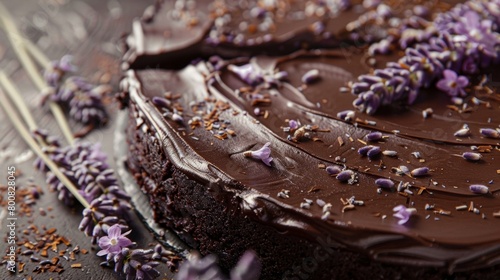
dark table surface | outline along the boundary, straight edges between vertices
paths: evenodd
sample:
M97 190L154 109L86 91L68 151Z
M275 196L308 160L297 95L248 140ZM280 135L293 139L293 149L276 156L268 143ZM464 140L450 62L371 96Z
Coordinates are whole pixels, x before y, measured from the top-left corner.
M23 34L35 43L52 59L57 59L66 54L74 54L76 63L80 68L78 73L89 78L93 83L108 82L116 89L121 74L118 61L120 54L117 43L121 35L131 29L132 19L141 15L146 7L154 1L130 0L90 0L86 1L70 0L2 0L9 10ZM59 259L64 270L62 273L50 272L37 273L33 271L38 263L30 260L30 256L18 255L19 262L25 263L23 271L13 275L7 271L5 265L1 266L0 279L43 279L120 279L113 271L99 266L103 259L95 255L97 247L91 244L90 239L78 230L82 208L64 206L57 198L56 194L48 190L44 175L33 167L35 156L15 130L7 118L4 111L0 109L0 186L6 184L7 168L12 165L17 169L16 180L18 190L32 183L41 187L45 193L26 211L32 210L30 215L17 208L16 235L20 241L35 241L37 236L32 225L39 229L39 235L43 235L46 229L56 229L55 233L70 240L71 245L58 245L58 251L68 249L66 257L75 246L90 251L86 254L80 253L75 255L75 260ZM47 129L54 135L62 136L48 108L40 106L41 96L17 60L4 32L0 29L0 68L7 73L20 90L25 101L34 115L39 127ZM109 124L103 128L94 131L85 138L92 142L101 142L103 150L107 152L110 165L116 166L112 140L116 124L117 104L111 103L107 105L111 116ZM143 247L151 246L155 241L153 236L144 226L136 216L131 226L134 232L129 236ZM4 258L8 245L5 241L8 234L5 206L0 211L0 234L2 238L0 250ZM58 254L48 249L48 257L43 258L38 251L33 255L41 259L50 259ZM171 279L171 275L166 267L161 266L162 279ZM2 198L5 202L7 195L4 187L0 189ZM72 129L76 131L82 128L78 124L71 122ZM82 268L71 268L71 264L81 263ZM23 251L27 249L22 246L16 245Z

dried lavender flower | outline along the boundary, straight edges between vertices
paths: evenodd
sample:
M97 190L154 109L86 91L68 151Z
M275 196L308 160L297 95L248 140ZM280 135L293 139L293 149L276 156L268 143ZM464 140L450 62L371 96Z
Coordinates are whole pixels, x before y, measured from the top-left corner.
M170 100L167 99L162 97L154 96L152 99L152 103L156 105L157 106L164 108L168 108L167 109L171 107L171 103Z
M366 135L365 138L368 141L373 142L381 140L383 138L383 134L381 132L375 131L377 132L372 132Z
M289 127L291 131L296 130L299 126L299 122L296 122L298 121L291 119L293 120L289 120Z
M462 155L463 158L470 161L479 161L482 157L482 155L478 153L472 152L464 152Z
M394 182L392 180L384 178L380 178L375 180L375 184L380 187L386 189L392 190L394 187Z
M355 115L355 112L352 110L344 110L346 111L342 111L338 113L337 114L337 118L341 119L345 121L349 121L353 119Z
M342 171L340 167L336 165L331 165L333 166L327 166L325 169L328 174L334 176L332 175L336 175L338 174Z
M418 177L425 176L429 174L429 168L427 167L421 167L419 168L414 169L409 173L414 177Z
M481 134L486 137L491 138L500 138L500 132L498 130L487 128L481 128L480 131Z
M470 191L476 194L488 194L489 192L489 188L487 186L478 184L474 184L469 186Z
M407 223L412 215L413 215L418 211L414 208L407 208L407 207L403 205L399 205L395 207L394 206L393 211L397 213L393 214L393 216L400 220L397 221L399 225L403 225Z
M308 84L312 83L316 81L320 78L319 71L316 69L311 69L303 75L301 79L302 83L307 84Z
M255 86L263 82L264 80L263 76L259 73L255 66L250 63L239 66L235 65L228 65L228 70L234 73L247 84L253 86Z
M371 159L373 159L377 157L381 152L381 151L380 147L376 146L372 147L367 153L367 156Z
M396 157L397 155L397 151L389 150L384 150L382 153L383 155L391 157Z
M469 82L466 76L458 76L456 72L452 70L447 69L443 71L443 78L437 82L436 87L442 91L453 97L460 96L467 96L464 89L468 84Z
M358 149L358 154L360 154L362 156L367 156L368 152L369 151L375 146L369 145L365 145L367 146L364 146Z
M268 166L271 166L271 161L273 161L273 157L270 157L271 149L268 147L272 144L268 141L265 145L258 150L254 151L246 151L242 154L246 157L250 157L255 159L259 159Z
M462 137L469 136L470 134L470 129L467 127L465 127L460 129L454 133L454 136L458 137Z
M353 171L351 170L342 170L336 177L336 179L342 182L346 182L352 179L354 176L355 175Z
M122 234L120 226L117 223L108 229L108 236L103 236L98 240L98 244L101 249L97 254L99 256L109 255L113 256L121 252L123 247L127 247L133 244L131 240L126 237L131 231L126 232Z

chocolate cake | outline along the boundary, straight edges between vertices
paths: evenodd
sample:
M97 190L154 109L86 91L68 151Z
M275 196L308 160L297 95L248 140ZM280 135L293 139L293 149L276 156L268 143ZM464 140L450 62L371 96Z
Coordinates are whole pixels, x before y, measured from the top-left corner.
M386 20L375 20L372 27L358 28L373 18L374 9L381 18L388 12L365 1L364 5L342 1L200 1L172 1L158 4L146 12L144 17L134 23L133 33L128 37L124 64L127 68L120 97L130 113L127 137L129 146L128 167L149 197L157 223L176 231L182 240L205 255L216 254L223 267L230 268L247 248L256 251L263 264L263 279L500 279L500 186L497 182L500 174L500 99L494 74L499 68L493 64L468 76L467 96L451 98L436 87L436 78L409 102L381 102L376 112L360 106L355 88L390 61L398 61L405 53L393 49L388 55L377 55L369 45L394 33L405 17L412 18L414 13L430 20L454 6L446 1L419 5L389 0L384 7L393 8ZM269 28L260 27L270 12L273 22ZM489 4L479 1L464 4L476 8Z

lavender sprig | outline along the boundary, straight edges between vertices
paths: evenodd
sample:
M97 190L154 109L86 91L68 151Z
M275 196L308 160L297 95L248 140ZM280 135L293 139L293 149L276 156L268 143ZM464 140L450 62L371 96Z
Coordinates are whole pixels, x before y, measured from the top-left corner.
M33 133L47 144L43 149L50 159L56 163L61 171L76 185L78 185L80 193L89 203L98 198L105 201L109 201L109 208L113 208L117 212L122 212L131 206L126 203L122 201L129 201L130 197L124 192L118 188L118 181L114 173L109 167L106 161L106 156L100 149L100 145L83 142L77 142L72 146L61 147L58 140L50 137L43 131L38 130ZM59 192L59 198L69 204L72 202L72 195L52 172L48 170L44 162L40 159L36 159L34 164L36 168L47 173L47 182L52 189Z
M92 238L92 244L98 244L101 249L96 255L106 257L104 264L114 266L115 271L124 275L126 279L152 279L157 277L161 274L155 269L161 261L172 267L176 265L173 253L165 250L158 244L154 250L132 249L137 244L126 237L130 232L128 223L130 219L130 197L118 187L118 181L113 172L106 161L106 156L100 149L100 145L81 142L76 142L73 146L61 147L57 139L51 138L46 132L38 130L32 134L46 144L45 151L50 159L56 163L60 171L79 188L78 194L72 194L58 178L47 167L41 159L35 160L35 165L38 169L47 173L47 181L53 190L57 190L59 199L67 203L73 203L75 195L84 197L90 204L83 211L79 229Z
M109 118L102 100L103 95L111 91L110 87L106 85L95 86L88 82L85 78L77 76L66 77L67 75L76 71L77 67L72 63L73 57L69 55L65 55L60 60L50 62L50 65L45 69L43 77L49 88L44 90L53 101L64 107L69 109L69 116L78 122L85 124L105 124Z
M421 89L430 87L438 79L442 78L444 73L447 73L445 80L441 83L441 87L452 96L465 94L462 89L466 83L466 78L459 78L457 73L471 74L477 72L477 66L483 68L499 61L497 44L500 45L500 36L498 29L500 1L495 1L487 5L483 2L475 4L484 6L484 10L477 9L474 3L470 1L463 5L459 5L448 12L438 15L432 24L434 28L428 30L429 34L412 48L407 48L404 55L397 63L391 62L387 64L385 69L376 69L373 74L358 76L358 81L351 84L351 92L359 97L353 103L354 107L369 114L374 114L380 106L396 103L403 103L412 104L416 99Z

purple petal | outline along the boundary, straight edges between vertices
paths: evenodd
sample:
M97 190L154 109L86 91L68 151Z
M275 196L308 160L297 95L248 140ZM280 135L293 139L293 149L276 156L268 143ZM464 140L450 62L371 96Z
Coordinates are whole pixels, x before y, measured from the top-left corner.
M446 80L444 79L437 82L436 87L442 91L447 92L448 92L449 88L450 88L449 86L449 82Z
M112 226L108 229L108 235L110 238L114 238L119 237L121 233L121 229L119 225L117 224L116 224Z
M106 249L110 247L110 240L108 236L103 236L99 239L98 243L99 247L103 249Z
M467 86L469 82L467 77L464 76L460 76L456 81L458 87L463 88Z
M103 256L108 254L109 252L108 250L104 249L99 251L95 254L98 256Z
M121 247L126 247L132 244L132 241L125 237L119 237L118 240L117 245Z
M262 160L266 165L271 166L271 161L273 161L273 158L271 157L266 157L268 158L263 158Z
M455 81L457 78L457 74L456 72L452 70L447 69L443 71L443 75L446 80L451 81Z

